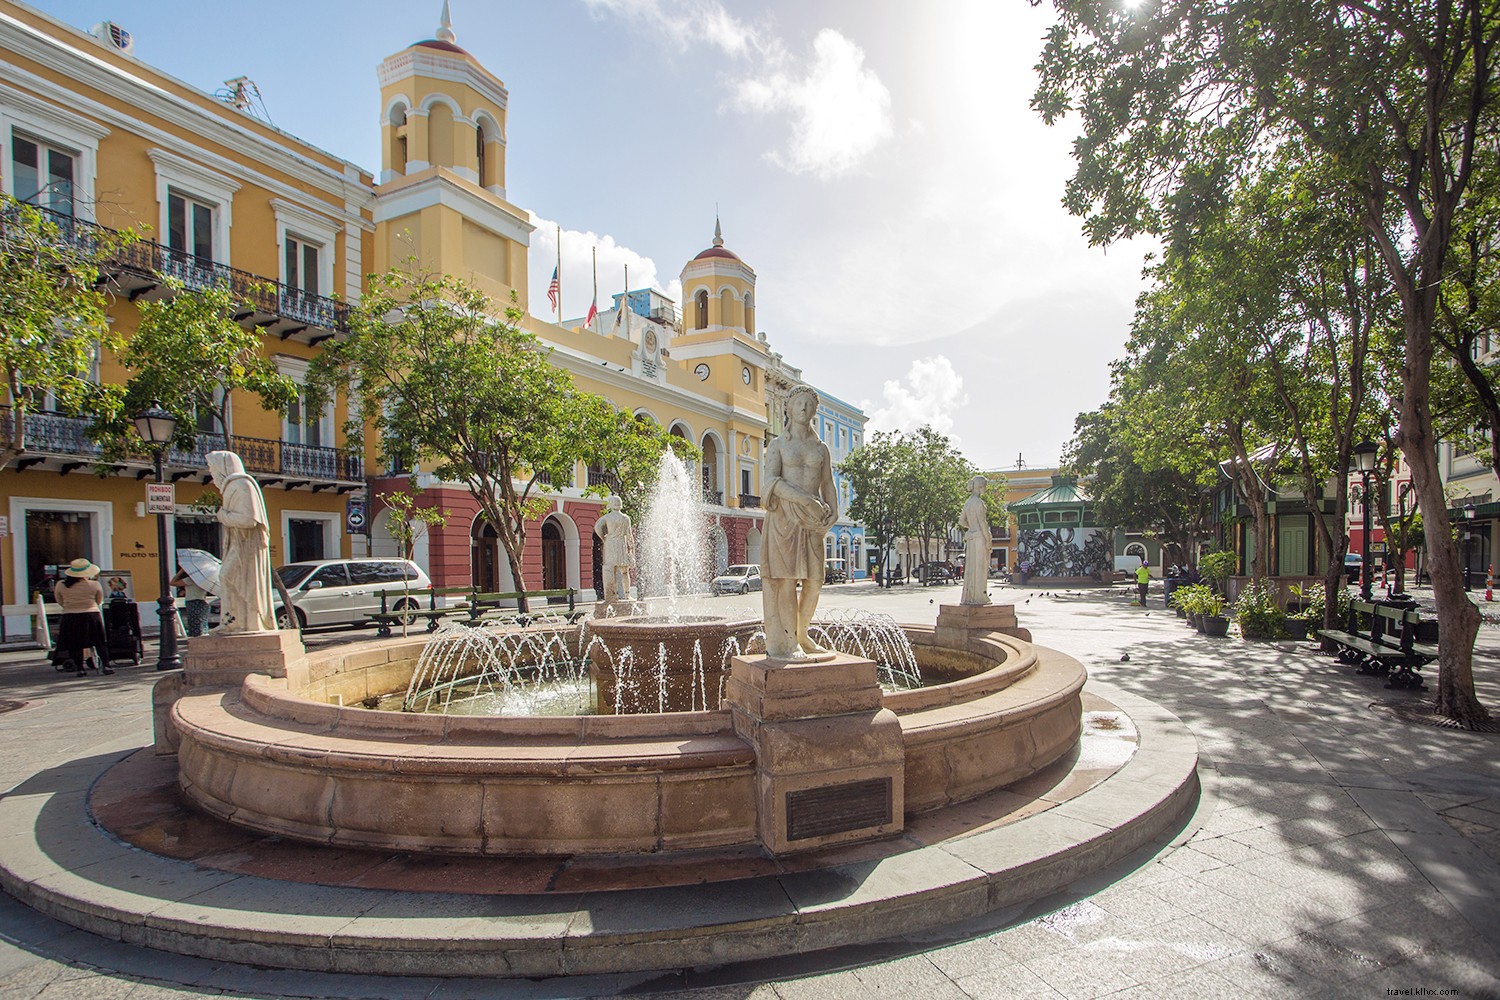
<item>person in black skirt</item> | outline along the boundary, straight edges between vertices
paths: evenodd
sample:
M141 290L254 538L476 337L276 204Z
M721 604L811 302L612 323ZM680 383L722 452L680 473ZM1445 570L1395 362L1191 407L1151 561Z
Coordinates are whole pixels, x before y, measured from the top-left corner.
M85 651L92 649L102 674L112 674L108 656L108 644L102 616L103 591L96 579L101 569L86 558L74 559L54 589L54 598L63 611L57 642L59 648L69 656L77 669L77 676L85 676Z

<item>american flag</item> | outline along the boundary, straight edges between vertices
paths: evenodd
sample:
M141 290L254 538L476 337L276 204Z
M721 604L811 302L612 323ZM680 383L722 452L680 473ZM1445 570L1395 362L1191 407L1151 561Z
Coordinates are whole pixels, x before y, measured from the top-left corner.
M555 311L558 307L558 299L560 289L558 275L558 269L554 267L547 293L548 301Z

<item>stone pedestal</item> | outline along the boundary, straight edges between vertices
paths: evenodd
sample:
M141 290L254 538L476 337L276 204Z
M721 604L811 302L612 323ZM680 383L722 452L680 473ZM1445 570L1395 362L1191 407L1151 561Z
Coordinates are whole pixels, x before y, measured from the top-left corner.
M759 839L766 851L777 855L894 835L903 830L905 754L899 720L883 706L874 661L841 653L829 661L809 664L785 663L759 655L734 657L723 703L732 711L735 732L754 746L757 760L756 790Z
M153 723L157 753L176 753L177 736L170 723L171 709L177 700L190 691L216 688L227 689L239 686L248 675L255 673L287 678L289 670L296 672L305 662L305 648L296 629L270 632L199 636L188 638L182 656L183 670L166 673L153 687ZM305 686L306 678L294 678L292 686Z
M963 649L967 647L969 633L973 631L986 632L999 632L1017 637L1029 642L1032 638L1029 630L1019 626L1014 604L964 605L945 605L940 606L935 629L935 638L938 644L950 648Z

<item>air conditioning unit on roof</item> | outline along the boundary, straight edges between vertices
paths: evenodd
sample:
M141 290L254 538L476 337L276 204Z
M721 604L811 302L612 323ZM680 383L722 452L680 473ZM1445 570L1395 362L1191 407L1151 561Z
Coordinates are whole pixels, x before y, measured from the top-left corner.
M130 32L112 21L101 21L93 27L91 33L103 43L127 54L133 54L133 38Z

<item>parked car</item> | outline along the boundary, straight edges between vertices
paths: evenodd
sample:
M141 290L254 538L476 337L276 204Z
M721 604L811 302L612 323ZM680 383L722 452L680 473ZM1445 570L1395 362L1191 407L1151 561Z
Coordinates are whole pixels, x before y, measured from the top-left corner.
M711 589L714 595L729 594L743 594L762 589L759 564L737 564L727 567L725 571L711 581Z
M848 582L848 576L846 560L835 558L826 560L825 569L825 584Z
M1363 567L1363 558L1361 553L1350 552L1345 555L1345 572L1349 583L1355 583L1360 581Z
M395 559L349 559L300 562L282 566L274 571L292 600L291 613L284 607L279 593L272 593L278 628L332 625L358 625L366 623L381 610L380 592L407 589L418 592L431 586L430 578L412 561ZM423 607L421 599L414 595L410 597L392 597L387 600L387 609L394 612L409 606L413 611ZM211 603L211 619L218 619L218 601Z

